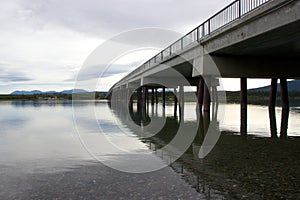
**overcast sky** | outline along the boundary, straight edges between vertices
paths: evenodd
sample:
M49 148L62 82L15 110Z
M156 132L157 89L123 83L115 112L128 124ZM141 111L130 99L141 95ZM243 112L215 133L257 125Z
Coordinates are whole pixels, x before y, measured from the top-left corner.
M74 79L77 73L84 61L91 52L104 41L122 32L134 29L148 27L155 27L172 30L183 34L188 32L200 24L216 12L231 2L230 0L198 0L190 1L168 0L111 0L107 1L101 0L87 0L83 1L77 0L1 0L0 13L0 22L1 26L0 31L0 93L9 93L15 90L27 90L38 89L44 91L70 89L74 87ZM115 74L111 74L111 80L116 80L126 73L123 68L119 70L114 70ZM145 59L151 57L156 51L148 51L143 54ZM138 63L136 60L132 63Z

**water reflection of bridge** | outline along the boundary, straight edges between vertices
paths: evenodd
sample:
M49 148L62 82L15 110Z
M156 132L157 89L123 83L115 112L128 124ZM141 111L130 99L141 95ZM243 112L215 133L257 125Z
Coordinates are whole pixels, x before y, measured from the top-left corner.
M184 107L182 107L179 116L176 113L177 107L174 107L174 116L167 116L166 113L165 107L161 107L161 111L157 103L150 104L148 103L145 110L139 108L138 104L133 104L128 108L126 105L118 103L109 103L111 109L121 122L124 125L137 136L139 137L141 141L147 144L148 148L154 152L156 156L169 163L172 168L179 173L188 175L190 179L193 179L193 187L195 187L197 191L205 194L208 198L212 197L221 197L223 196L213 189L206 183L204 179L190 171L188 165L192 163L194 164L201 161L198 156L201 145L204 139L211 120L209 113L204 114L200 111L196 117L201 120L189 121L184 121L184 118L182 114L184 111ZM198 127L197 132L190 147L185 152L183 157L187 156L193 159L189 158L187 164L186 162L176 161L178 158L175 152L161 148L170 143L177 133L180 124L185 124L186 127L191 126ZM163 125L159 131L154 134L152 129L147 129L147 127L151 122L159 126ZM174 146L174 150L178 147ZM135 125L138 125L138 130ZM157 123L158 121L163 123ZM148 134L151 134L150 138Z
M174 116L166 115L166 111L164 106L162 106L160 111L158 104L145 104L147 105L145 109L141 109L138 105L138 103L132 103L128 108L126 104L121 104L117 102L113 103L110 102L109 104L115 115L120 119L122 124L126 126L143 141L149 143L149 148L155 151L163 159L168 159L172 164L173 158L171 157L176 157L176 153L170 149L164 150L160 148L169 144L178 132L180 126L182 126L188 130L197 130L196 134L187 132L183 134L191 135L192 139L189 149L192 150L194 158L199 159L199 151L205 137L212 122L216 125L213 126L216 131L216 136L219 129L219 124L217 121L216 115L217 109L214 109L215 112L211 117L209 112L197 112L196 120L185 121L183 116L184 106L181 109L179 116L176 113L177 107L174 106ZM179 148L177 147L181 145L174 145L173 149ZM217 108L219 106L215 105L213 107Z

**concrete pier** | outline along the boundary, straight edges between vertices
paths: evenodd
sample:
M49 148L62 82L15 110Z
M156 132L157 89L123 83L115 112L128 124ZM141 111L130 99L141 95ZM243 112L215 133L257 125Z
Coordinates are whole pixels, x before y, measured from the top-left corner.
M281 95L282 109L281 127L280 136L282 138L287 138L288 121L289 115L289 99L288 95L287 80L286 78L280 78Z
M273 138L277 138L277 132L276 115L275 108L276 104L277 86L277 78L272 78L271 81L269 105L269 109L270 127L271 137Z
M184 120L184 88L181 84L179 87L179 106L180 110L179 108L180 121L183 122Z
M152 89L151 98L151 105L153 106L154 105L154 101L155 95L154 89Z
M162 90L162 100L163 108L165 108L166 98L165 87L163 87Z
M205 81L204 88L204 112L208 112L208 113L210 112L211 100L210 89L211 83L210 85L210 80L208 77Z
M156 87L155 92L155 101L157 105L158 103L158 89Z
M178 89L174 88L174 117L177 117L177 110L178 104L177 106L178 103L177 94L177 90Z
M240 132L242 137L245 138L247 137L247 78L244 77L240 79L241 91L241 103L240 101L241 107L241 115L240 128Z
M199 111L202 111L203 104L204 92L204 84L205 86L204 80L202 76L200 76L199 79L199 83L197 89L198 91L197 92L198 108Z

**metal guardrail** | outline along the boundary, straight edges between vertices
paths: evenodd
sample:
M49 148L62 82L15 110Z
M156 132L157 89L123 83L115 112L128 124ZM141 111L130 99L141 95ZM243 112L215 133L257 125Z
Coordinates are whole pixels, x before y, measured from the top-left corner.
M214 15L197 27L178 40L173 43L139 67L128 74L125 78L145 69L150 68L151 65L159 63L177 53L183 50L187 47L194 43L199 41L210 34L228 24L238 19L244 15L266 3L272 0L236 0L230 4Z

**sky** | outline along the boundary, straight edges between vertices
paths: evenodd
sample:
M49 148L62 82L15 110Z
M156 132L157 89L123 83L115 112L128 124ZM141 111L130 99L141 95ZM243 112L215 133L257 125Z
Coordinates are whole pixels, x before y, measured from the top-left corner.
M59 91L73 88L78 73L86 59L97 47L109 39L123 32L150 27L165 29L184 34L191 30L231 2L230 0L195 0L191 1L167 0L132 0L128 1L120 0L87 0L83 1L65 0L1 0L0 11L0 45L0 94L7 94L17 90L32 90L36 89L44 91L53 90ZM121 67L115 67L115 71L105 78L105 84L98 90L106 90L128 72L157 53L159 49L147 49L139 52L135 55L128 55L116 60L116 64ZM237 90L238 80L228 80L224 83L226 89ZM248 83L250 87L267 84L264 80L260 81L253 80Z

